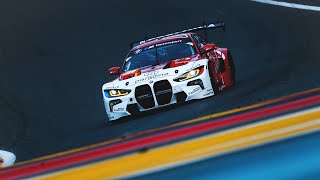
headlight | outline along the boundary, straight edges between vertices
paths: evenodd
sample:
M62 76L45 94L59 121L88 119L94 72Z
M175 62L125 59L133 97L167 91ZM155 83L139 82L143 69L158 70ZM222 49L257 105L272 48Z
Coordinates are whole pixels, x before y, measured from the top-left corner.
M204 70L204 66L200 66L200 67L193 69L188 72L181 75L174 79L173 80L177 82L181 82L187 80L198 76L202 74Z
M117 89L112 89L110 90L106 90L104 91L106 96L107 97L109 98L123 96L128 95L131 91L132 90Z

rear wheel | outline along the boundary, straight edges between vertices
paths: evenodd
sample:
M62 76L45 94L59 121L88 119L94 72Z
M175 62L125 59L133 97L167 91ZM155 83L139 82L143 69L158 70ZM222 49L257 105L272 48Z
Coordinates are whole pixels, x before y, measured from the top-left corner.
M212 79L211 77L211 84L213 88L214 94L215 95L219 94L220 93L219 88L216 84L213 77Z

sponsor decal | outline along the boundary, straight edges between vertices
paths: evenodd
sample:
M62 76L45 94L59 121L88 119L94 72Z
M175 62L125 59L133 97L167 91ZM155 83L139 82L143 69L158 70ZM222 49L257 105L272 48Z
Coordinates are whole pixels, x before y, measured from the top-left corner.
M198 87L192 90L192 91L188 93L189 96L201 90L201 87Z
M158 44L154 45L157 47L158 47L171 44L181 43L183 41L181 40L174 40L176 41L171 41Z
M113 113L114 112L124 111L124 108L116 108L118 109L113 109Z
M119 85L115 86L115 85L111 86L104 87L104 90L115 89L119 88Z
M169 75L168 71L167 73L160 73L160 71L152 71L154 72L150 72L143 74L144 77L135 81L135 84L146 81L153 82L153 80L159 78L164 77Z
M145 76L150 76L154 75L159 74L159 71L151 71L153 72L149 72L142 74Z
M214 93L213 89L208 89L206 94L202 95L205 96L207 96L213 94Z

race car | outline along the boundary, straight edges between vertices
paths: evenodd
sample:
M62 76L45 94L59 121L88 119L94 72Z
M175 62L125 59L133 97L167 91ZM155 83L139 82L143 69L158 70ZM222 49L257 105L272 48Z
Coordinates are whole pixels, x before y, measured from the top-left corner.
M0 150L0 168L3 167L5 167L13 165L16 159L16 157L13 153L6 151Z
M177 103L198 99L206 98L214 95L235 84L235 66L230 51L225 48L221 48L214 44L206 42L208 29L225 28L224 21L217 22L161 36L131 43L131 49L126 57L122 67L114 67L109 69L110 75L117 75L116 79L103 85L102 90L104 105L109 121L113 121L126 116L133 115L146 111ZM205 38L196 33L204 30Z

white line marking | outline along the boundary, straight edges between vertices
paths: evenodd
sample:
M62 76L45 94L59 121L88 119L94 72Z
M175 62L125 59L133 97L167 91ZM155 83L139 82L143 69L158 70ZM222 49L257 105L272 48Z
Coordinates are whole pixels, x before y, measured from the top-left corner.
M316 11L320 11L320 7L316 6L312 6L308 5L299 4L284 2L277 1L271 0L250 0L252 1L262 3L269 4L273 5L286 7L298 9L309 10Z

